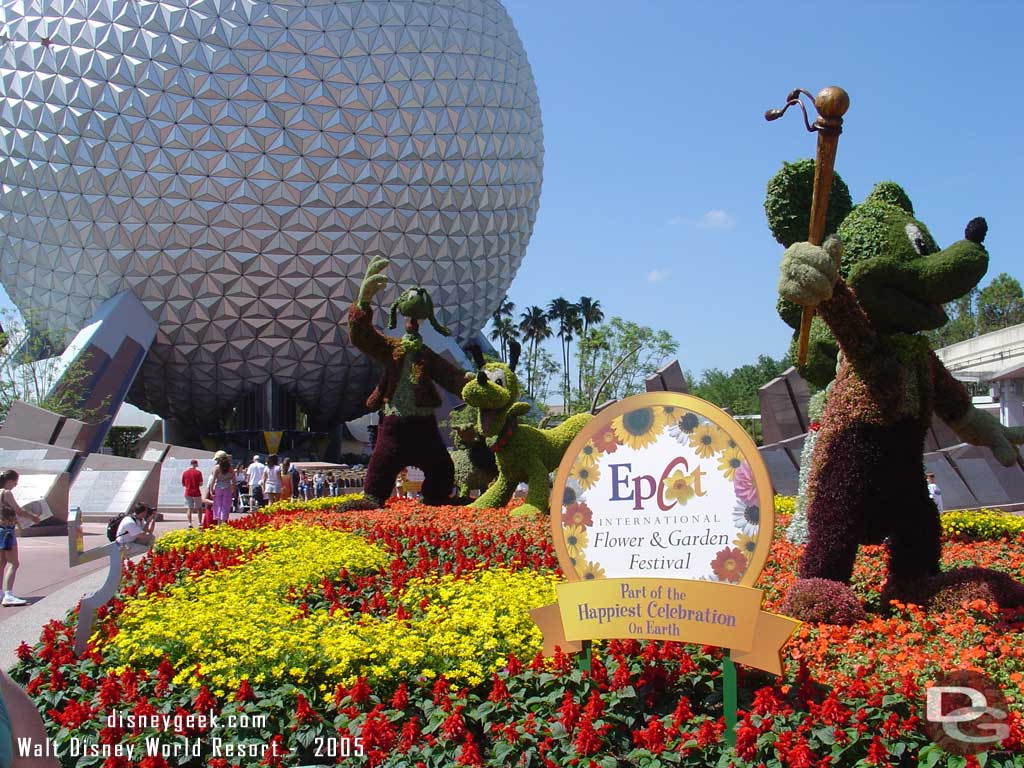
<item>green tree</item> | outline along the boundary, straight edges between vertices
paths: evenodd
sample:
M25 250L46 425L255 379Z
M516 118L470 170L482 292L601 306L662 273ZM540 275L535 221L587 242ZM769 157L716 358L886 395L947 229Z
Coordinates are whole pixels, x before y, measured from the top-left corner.
M591 368L584 374L583 385L574 402L574 411L589 411L596 394L599 403L612 399L621 399L644 390L645 379L675 355L679 345L668 332L655 330L614 316L608 322L590 329L580 342L581 354L591 361ZM598 395L598 390L607 377L607 382Z
M728 373L718 369L705 370L700 380L691 389L691 393L729 411L733 416L755 415L760 413L759 389L773 379L781 375L791 364L787 356L777 360L767 355L761 355L754 364L743 365ZM760 442L760 429L758 420L754 420L750 430L758 442Z
M979 333L987 333L1015 325L1024 323L1024 292L1019 281L1008 274L1001 273L979 292L977 299L977 324Z
M581 339L586 337L590 327L603 321L604 314L599 301L590 297L584 296L577 301L581 321L582 319ZM583 346L578 346L578 358L577 362L578 374L578 391L582 391L584 370L587 366L587 358Z
M517 337L516 325L512 321L515 305L507 296L502 299L492 315L492 330L490 336L491 340L498 341L502 361L508 361L508 339Z
M65 368L59 355L64 347L65 332L45 329L36 319L33 312L26 312L24 321L10 311L1 314L4 332L0 334L0 418L5 418L13 402L20 400L64 416L88 423L98 422L105 417L108 399L97 408L82 408L82 391L93 375L81 355ZM54 386L60 380L60 387Z
M527 393L532 396L536 396L536 375L539 344L553 335L549 324L547 316L543 309L537 306L529 306L520 316L519 330L522 334L522 338L530 344L527 359Z
M582 327L580 318L578 305L572 303L562 297L550 301L547 312L549 320L557 322L558 328L555 335L560 339L562 348L563 372L562 384L563 402L565 413L570 413L571 384L570 369L570 353L573 334Z
M537 403L546 404L551 393L551 385L557 375L561 381L562 367L548 350L541 348L537 351L535 366L535 389L534 396Z
M933 347L937 349L954 343L972 338L978 334L978 321L976 305L979 294L979 290L975 287L968 293L953 302L944 305L944 309L949 319L945 325L926 334Z
M114 427L110 428L103 444L112 450L114 455L134 458L137 441L147 430L142 427Z
M506 317L503 317L493 321L492 330L490 337L491 339L499 342L500 355L503 362L508 362L509 341L514 340L518 340L518 329L512 320Z

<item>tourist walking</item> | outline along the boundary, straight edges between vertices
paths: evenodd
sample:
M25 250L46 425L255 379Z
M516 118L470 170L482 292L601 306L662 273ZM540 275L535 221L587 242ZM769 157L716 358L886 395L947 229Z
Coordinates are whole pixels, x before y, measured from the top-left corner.
M266 468L266 472L263 483L264 494L268 503L272 504L280 499L282 487L282 471L277 454L271 454L268 458Z
M181 482L184 489L185 504L188 518L188 528L193 528L193 512L197 515L201 522L202 516L202 493L203 477L202 473L198 468L198 460L193 458L190 462L190 467L183 472Z
M926 473L926 480L929 496L935 505L940 514L944 512L944 506L941 488L935 483L935 474L930 471Z
M291 472L291 463L289 458L283 458L281 465L281 499L292 499L294 488Z
M213 501L213 517L214 523L224 523L228 521L236 489L235 476L228 454L223 451L219 451L213 456L216 465L211 477L209 487L209 495Z
M260 455L256 454L253 459L247 470L247 482L250 490L251 498L251 502L250 511L257 509L264 504L263 493L263 481L266 474L266 466L262 463Z
M24 510L16 501L12 492L19 479L19 473L13 469L0 473L0 579L3 589L2 606L7 607L28 605L28 601L13 594L15 577L19 564L16 531L19 515L26 516L38 523L42 517Z
M239 463L235 467L235 474L236 492L235 497L236 511L241 512L243 508L243 497L249 494L246 471L243 464Z
M297 468L288 459L287 461L289 469L288 468L293 498L299 496L300 474Z

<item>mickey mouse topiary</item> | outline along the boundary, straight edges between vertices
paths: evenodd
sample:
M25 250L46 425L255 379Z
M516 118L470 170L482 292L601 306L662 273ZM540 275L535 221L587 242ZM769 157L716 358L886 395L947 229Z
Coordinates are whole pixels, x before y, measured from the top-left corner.
M802 242L789 245L783 257L778 296L797 305L815 306L823 324L835 339L840 352L838 372L831 387L813 451L807 486L808 541L801 561L799 577L848 583L859 544L887 540L890 558L884 597L923 603L951 577L939 576L940 528L937 509L929 498L923 474L924 435L935 412L966 442L989 447L1000 462L1010 466L1017 457L1016 443L1024 442L1024 429L1005 428L993 417L973 407L968 392L942 365L920 332L939 327L947 321L942 305L968 293L980 280L989 265L983 242L987 229L984 218L970 221L964 239L940 251L925 226L915 219L909 198L896 183L879 184L865 202L852 210L823 248ZM1000 574L973 569L965 578L988 583L1003 606L1024 605L1024 587ZM827 349L820 343L814 351L823 356ZM826 367L819 359L819 374Z

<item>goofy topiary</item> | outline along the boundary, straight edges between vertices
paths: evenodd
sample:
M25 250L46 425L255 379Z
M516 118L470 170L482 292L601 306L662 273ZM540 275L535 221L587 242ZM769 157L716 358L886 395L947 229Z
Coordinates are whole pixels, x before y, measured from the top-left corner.
M515 371L519 349L515 346L509 364L494 361L481 366L475 377L462 388L462 398L469 405L478 408L478 430L495 456L498 472L497 478L471 506L478 508L491 508L507 505L519 483L528 483L526 501L514 514L528 515L548 512L549 486L549 473L555 470L572 441L590 419L590 414L576 414L554 428L540 429L518 423L518 418L530 410L531 404L517 400L522 392Z
M364 481L365 506L380 506L392 494L398 474L407 466L415 466L423 471L422 497L427 505L447 504L452 491L454 475L453 463L440 435L434 411L442 403L434 383L457 395L472 376L426 347L419 332L419 322L426 320L443 336L451 333L435 319L432 300L425 289L417 286L404 291L390 308L389 327L396 328L398 313L406 319L406 334L400 339L388 338L372 325L371 299L388 283L383 273L390 262L376 256L369 265L356 301L349 310L349 328L352 344L384 366L382 377L365 404L372 410L383 408L384 413Z
M920 332L942 326L947 319L942 306L976 287L988 266L988 253L982 244L988 227L981 217L969 222L964 239L940 251L925 227L914 218L905 192L890 182L879 186L855 212L866 235L852 244L859 252L842 279L843 247L840 237L830 237L822 247L800 242L788 247L782 259L779 297L797 304L814 306L840 347L839 368L830 389L813 450L807 488L808 541L800 565L799 578L849 582L859 544L886 540L889 552L889 573L882 597L924 603L940 588L954 583L983 582L1003 606L1024 604L1024 589L1005 574L975 569L940 575L940 525L937 509L928 496L923 470L924 436L935 412L967 443L989 447L1000 462L1010 466L1018 457L1015 444L1024 442L1024 430L1004 428L997 419L973 407L970 395L942 364Z

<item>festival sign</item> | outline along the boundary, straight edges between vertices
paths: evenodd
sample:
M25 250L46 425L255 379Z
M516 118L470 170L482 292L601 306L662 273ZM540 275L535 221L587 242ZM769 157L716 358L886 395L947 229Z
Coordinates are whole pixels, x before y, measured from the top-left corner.
M731 649L731 659L781 675L780 650L800 622L760 610L763 593L753 587L769 554L774 520L773 494L769 475L752 440L740 425L720 409L696 397L669 392L636 395L607 407L591 420L570 445L557 472L550 504L552 533L560 564L569 582L557 586L558 603L532 613L545 635L545 647L579 648L580 640L623 638L656 639L714 645Z

